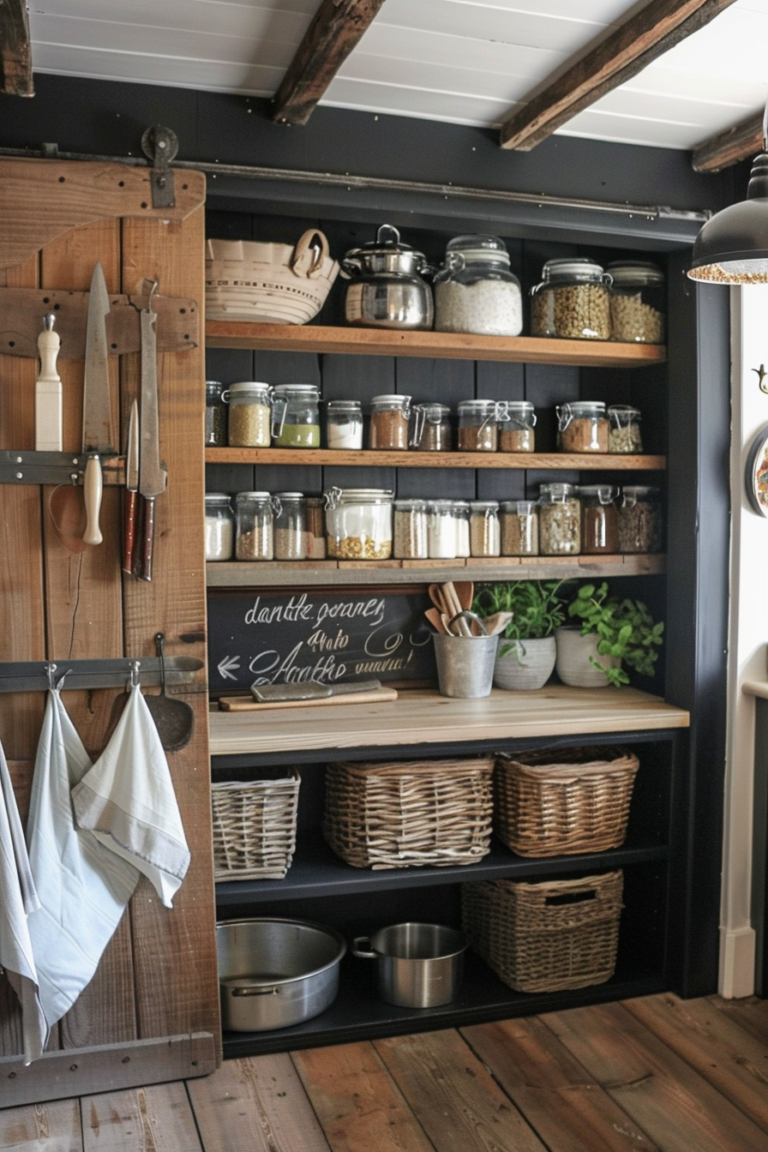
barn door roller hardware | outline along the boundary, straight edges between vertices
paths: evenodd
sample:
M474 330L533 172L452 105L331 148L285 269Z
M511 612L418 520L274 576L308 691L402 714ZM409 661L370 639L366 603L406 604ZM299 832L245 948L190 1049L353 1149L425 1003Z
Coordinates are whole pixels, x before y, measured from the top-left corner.
M144 132L141 142L142 149L153 165L150 182L153 208L175 207L174 176L169 166L178 153L179 141L175 133L167 127L157 125L149 128Z

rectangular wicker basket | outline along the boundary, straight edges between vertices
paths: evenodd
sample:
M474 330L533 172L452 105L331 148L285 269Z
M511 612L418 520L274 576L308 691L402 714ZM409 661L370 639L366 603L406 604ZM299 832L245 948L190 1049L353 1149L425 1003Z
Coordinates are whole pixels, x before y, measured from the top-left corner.
M492 758L362 764L338 763L329 766L326 773L326 805L323 829L326 842L341 858L354 867L380 869L400 867L464 865L477 862L489 853L492 825Z
M624 877L620 870L598 876L533 883L504 880L471 882L462 885L462 909L464 930L474 948L503 982L519 992L544 992L585 987L608 981L615 969Z
M290 769L287 777L284 769L275 770L275 777L245 782L212 783L214 874L216 880L255 879L284 879L292 860L295 848L300 776L296 769Z
M637 756L621 748L582 747L562 750L546 750L519 755L500 754L497 758L494 782L495 796L494 830L501 840L519 856L542 857L601 851L620 846L625 839L632 791L639 764Z

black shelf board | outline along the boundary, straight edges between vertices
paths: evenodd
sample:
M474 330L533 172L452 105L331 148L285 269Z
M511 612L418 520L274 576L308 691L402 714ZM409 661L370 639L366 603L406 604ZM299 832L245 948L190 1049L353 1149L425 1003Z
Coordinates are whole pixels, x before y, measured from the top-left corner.
M225 1032L223 1040L224 1059L271 1053L463 1026L658 993L666 990L667 985L662 972L620 970L606 983L569 991L538 993L517 993L501 982L480 958L471 953L466 956L464 979L459 997L450 1004L430 1009L401 1008L384 1003L377 994L372 963L349 956L342 961L339 994L334 1003L317 1017L289 1028L260 1032Z
M219 910L251 903L258 904L289 900L379 892L402 888L431 887L437 884L453 884L468 880L507 878L514 879L563 875L594 869L605 870L667 859L668 851L666 845L640 838L629 839L621 848L601 852L548 858L524 858L515 855L494 837L490 853L479 862L465 866L396 868L373 871L354 868L336 856L323 840L318 831L299 832L294 859L286 877L281 880L256 880L224 881L216 883L216 903Z

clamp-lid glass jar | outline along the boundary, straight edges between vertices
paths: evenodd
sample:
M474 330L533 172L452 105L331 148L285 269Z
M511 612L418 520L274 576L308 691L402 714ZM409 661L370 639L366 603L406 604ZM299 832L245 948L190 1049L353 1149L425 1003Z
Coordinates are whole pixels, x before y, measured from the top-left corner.
M660 551L662 547L662 514L659 488L651 486L624 486L618 510L618 543L620 553L651 553Z
M608 453L610 427L604 402L591 402L582 401L563 404L555 407L558 421L558 447L562 452L583 453L591 452Z
M373 397L371 403L371 413L369 437L370 449L383 449L406 450L408 446L411 409L411 397L406 395L386 394Z
M619 552L618 539L618 513L615 502L618 491L616 487L609 485L579 486L578 492L582 505L582 552L592 554L615 554Z
M307 559L326 559L325 511L325 499L321 496L305 496L305 551Z
M429 555L429 506L427 500L417 499L399 499L394 501L394 557L401 559L427 559Z
M235 555L238 560L272 560L274 556L273 507L271 495L266 491L239 492L235 498L236 535L235 540Z
M224 386L221 382L213 381L206 381L205 387L206 395L204 442L206 446L227 446L227 411L223 396Z
M339 400L327 400L326 407L326 441L329 449L344 450L362 449L363 443L363 419L361 402L354 400Z
M608 264L606 272L612 279L610 303L612 338L618 341L652 343L664 343L666 302L665 291L665 275L661 268L651 262L639 261L621 261Z
M474 557L500 557L501 551L499 512L499 503L495 501L470 501L470 554Z
M458 404L458 451L496 451L498 446L498 402L491 400L476 399L463 401Z
M228 445L233 446L256 447L268 447L270 443L270 434L272 390L268 384L261 382L241 382L230 385L222 394L223 401L229 404L228 429Z
M434 279L435 309L435 329L439 331L514 336L521 334L523 324L521 291L518 279L510 270L510 258L502 239L487 235L462 235L451 240L446 247L445 263Z
M415 405L413 409L413 431L410 446L420 451L451 451L452 444L451 409L446 405L438 403L424 403Z
M539 555L539 538L537 505L531 501L503 501L500 507L501 539L501 555L509 556Z
M535 448L535 434L536 416L533 403L525 400L518 401L504 401L499 404L499 449L504 452L533 452Z
M319 389L313 384L283 384L273 388L273 404L272 435L275 446L285 448L318 448L320 443Z
M579 554L581 550L581 504L574 485L566 483L554 483L540 485L539 514L539 538L540 554L547 555Z
M385 560L391 557L393 532L392 520L393 492L389 490L368 488L333 488L325 492L327 547L328 556L335 559L356 560Z
M611 405L607 411L610 427L608 447L609 453L641 454L643 450L642 439L640 427L641 411L631 405Z
M274 495L274 556L276 560L291 561L305 560L307 557L306 546L305 499L301 492L281 492Z
M456 558L457 552L456 501L446 499L431 501L429 507L428 550L430 559L445 559Z
M207 492L205 496L204 543L205 561L225 561L232 559L235 533L235 522L229 495L225 493Z
M607 340L611 338L610 289L611 279L600 265L588 258L558 258L546 262L543 267L541 282L532 289L531 335L541 337Z

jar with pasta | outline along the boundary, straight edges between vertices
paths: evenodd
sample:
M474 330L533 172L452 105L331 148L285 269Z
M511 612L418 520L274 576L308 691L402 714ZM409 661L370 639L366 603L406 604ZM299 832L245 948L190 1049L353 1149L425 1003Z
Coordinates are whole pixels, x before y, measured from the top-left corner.
M269 385L261 382L240 382L230 385L222 394L223 401L229 404L228 427L228 444L232 446L255 447L269 447L270 441L272 391Z
M542 281L532 289L531 332L532 336L578 339L609 340L611 336L610 287L611 279L599 264L588 258L559 258L545 262L542 273Z
M236 533L235 538L235 555L237 560L273 560L274 554L273 510L271 495L267 492L255 491L238 493L235 498Z
M639 261L621 261L608 264L606 271L612 278L610 303L612 338L618 341L660 344L664 342L666 302L665 295L665 276L661 268L651 262Z
M409 442L409 429L411 410L411 396L393 394L374 396L371 402L369 445L372 450L407 450Z
M498 403L492 400L475 399L462 401L458 405L458 448L460 452L489 451L496 451L498 447Z
M427 500L415 499L399 499L394 501L394 557L401 559L427 559L429 555L429 508Z
M273 393L273 406L272 435L275 447L283 448L320 448L319 389L313 384L286 384L275 387Z
M495 501L470 501L470 553L472 557L500 557L501 551L499 512L499 503Z
M558 447L562 452L577 453L607 453L609 446L610 425L606 413L606 403L581 401L562 404L556 407L558 423Z
M301 492L281 492L274 495L274 556L277 561L297 561L306 559L305 497Z
M573 555L581 552L581 504L574 485L566 483L553 483L540 485L539 514L539 545L541 555Z
M498 408L499 423L498 446L502 452L535 452L535 434L536 416L533 403L525 400L501 401Z
M327 553L330 558L344 560L386 560L391 557L393 537L393 492L389 490L368 488L332 488L325 493L326 505L326 519Z
M620 553L652 553L660 551L662 547L662 514L659 488L652 486L624 486L618 510L618 543Z
M451 409L446 405L437 403L416 404L413 409L413 431L410 446L420 451L451 451L452 445Z
M600 485L580 486L578 491L582 507L582 545L581 549L583 553L596 554L615 554L619 552L618 533L618 514L615 502L619 490L613 485Z
M638 409L629 405L614 405L609 407L607 411L610 427L608 449L610 453L640 454L643 450L642 440L640 427L641 413Z
M204 539L204 551L206 561L226 561L232 558L234 545L235 523L229 495L225 493L207 492L205 496Z
M534 501L503 501L500 506L501 552L502 556L535 556L539 554L538 510Z

